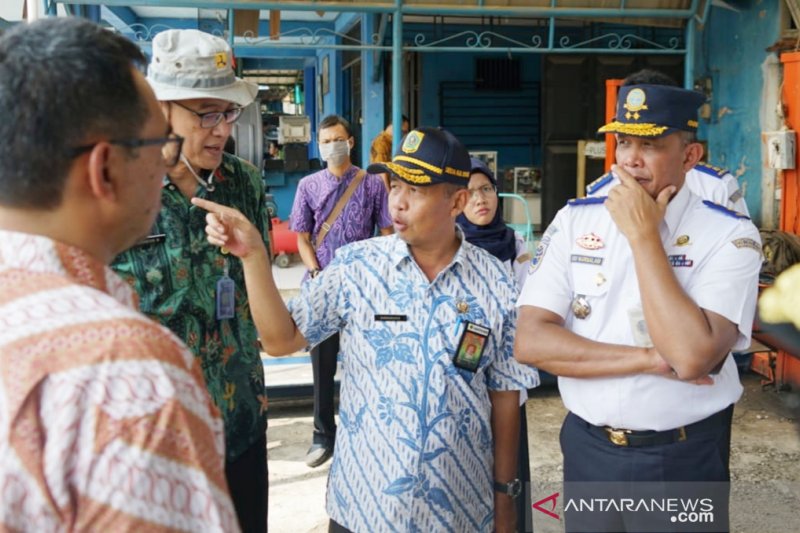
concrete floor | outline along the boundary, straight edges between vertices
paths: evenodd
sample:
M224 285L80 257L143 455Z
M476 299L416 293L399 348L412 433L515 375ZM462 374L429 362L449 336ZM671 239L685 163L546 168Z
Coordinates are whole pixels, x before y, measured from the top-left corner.
M800 432L797 425L800 412L800 395L761 388L759 376L749 373L742 376L746 391L735 409L731 455L732 484L731 497L731 531L738 533L775 533L800 532L796 517L800 504ZM312 436L312 405L308 399L282 400L272 396L271 400L268 439L270 482L269 530L273 533L327 532L328 519L325 509L325 489L330 462L316 469L306 467L304 457ZM555 386L535 390L527 404L533 495L533 502L560 490L562 473L558 436L565 411ZM311 370L306 353L298 353L294 358L275 361L267 358L265 367L268 387L291 383L311 384ZM287 297L296 292L303 269L296 267L275 270L279 287ZM560 532L564 528L561 522L536 511L533 515L536 533Z

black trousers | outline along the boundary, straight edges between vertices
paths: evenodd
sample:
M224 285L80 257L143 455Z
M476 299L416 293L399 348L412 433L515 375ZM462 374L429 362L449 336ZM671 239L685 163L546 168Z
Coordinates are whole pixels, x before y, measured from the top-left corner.
M266 434L239 457L233 461L226 463L225 470L227 481L240 526L243 533L266 533L267 529L268 503L268 473L266 443Z
M333 447L335 440L336 428L334 416L334 377L336 372L337 358L339 351L339 334L335 334L310 350L314 385L314 424L313 443Z
M713 497L713 531L729 531L728 509L730 472L729 466L731 430L733 404L710 418L717 416L719 423L700 432L688 432L686 440L664 444L637 447L619 446L612 443L600 431L572 413L568 413L561 430L560 440L564 461L564 492L565 524L567 532L658 531L659 524L653 520L669 520L668 516L635 512L578 512L568 504L596 498L650 498L655 489L657 498L683 498L693 494L692 490L698 490L705 496ZM679 526L667 522L664 531L680 531Z

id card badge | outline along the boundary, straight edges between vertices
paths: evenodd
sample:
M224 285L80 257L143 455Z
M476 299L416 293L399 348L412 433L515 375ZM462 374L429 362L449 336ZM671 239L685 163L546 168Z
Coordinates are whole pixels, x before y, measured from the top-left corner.
M230 319L235 317L235 284L228 274L228 262L226 259L223 276L217 281L216 288L216 316L217 320Z
M627 311L630 326L635 345L639 347L650 348L654 346L648 330L647 324L641 307L635 307L637 308L632 308Z
M466 320L464 329L459 342L456 348L456 353L453 362L455 366L473 372L477 370L490 333L490 329L468 321Z

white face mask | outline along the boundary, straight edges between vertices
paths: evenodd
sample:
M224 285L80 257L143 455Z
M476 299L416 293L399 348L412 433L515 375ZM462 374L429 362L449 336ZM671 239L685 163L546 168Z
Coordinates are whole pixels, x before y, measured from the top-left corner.
M342 164L346 161L350 154L350 146L348 141L344 140L345 141L334 141L329 143L319 144L319 149L322 160L327 162L331 165L337 166Z

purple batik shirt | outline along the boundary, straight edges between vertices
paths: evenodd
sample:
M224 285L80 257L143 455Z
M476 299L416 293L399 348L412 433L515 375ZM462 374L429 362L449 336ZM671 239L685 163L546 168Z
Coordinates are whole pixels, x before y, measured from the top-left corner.
M332 261L336 249L344 245L372 237L376 226L381 229L392 226L392 222L388 207L388 198L386 188L380 175L367 174L353 194L333 225L321 245L315 252L320 268L324 268ZM334 207L360 169L352 165L339 180L329 170L325 169L305 177L299 182L290 218L290 230L300 233L310 233L312 244L316 239L323 224Z

